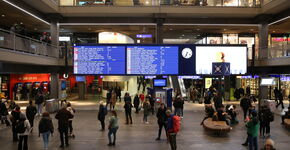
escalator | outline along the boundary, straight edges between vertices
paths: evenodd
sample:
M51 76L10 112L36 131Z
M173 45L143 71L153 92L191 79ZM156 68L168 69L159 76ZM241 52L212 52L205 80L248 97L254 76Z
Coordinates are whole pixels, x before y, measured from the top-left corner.
M185 98L187 97L186 90L184 83L184 80L183 79L179 79L178 76L170 76L169 80L170 84L170 88L174 88L172 89L177 90L181 92L181 96L184 98Z

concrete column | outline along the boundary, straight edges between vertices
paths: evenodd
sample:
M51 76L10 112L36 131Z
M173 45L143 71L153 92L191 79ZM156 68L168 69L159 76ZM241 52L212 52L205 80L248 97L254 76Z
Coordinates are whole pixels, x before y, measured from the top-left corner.
M59 74L55 73L51 73L50 79L51 77L50 86L50 98L57 98L55 99L59 98Z
M78 88L78 92L79 98L80 100L84 100L85 99L86 87L86 83L84 82L77 82Z
M162 44L163 42L163 35L162 37L163 29L163 25L164 19L157 19L156 22L157 26L156 24L156 44Z
M261 23L259 26L259 54L258 58L261 59L268 58L268 33L269 27L267 23Z
M230 95L231 81L230 76L224 76L224 96L225 100L230 100Z
M57 21L51 21L50 28L51 37L51 41L52 45L59 46L59 25Z

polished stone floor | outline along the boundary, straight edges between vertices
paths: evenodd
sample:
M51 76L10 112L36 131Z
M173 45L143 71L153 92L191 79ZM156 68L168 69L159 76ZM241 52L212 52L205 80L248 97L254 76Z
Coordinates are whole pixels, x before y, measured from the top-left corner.
M71 150L109 150L113 149L122 150L170 150L170 145L166 142L164 132L162 135L162 141L154 141L157 135L158 127L156 121L156 117L152 115L149 118L149 124L142 124L143 111L139 114L133 113L133 125L125 125L124 115L122 104L118 104L117 108L120 119L120 127L117 134L117 143L115 147L108 147L107 131L103 132L99 131L100 125L97 119L97 108L98 110L97 102L92 100L88 100L84 101L72 101L73 106L76 108L76 113L74 121L74 132L76 136L75 139L70 139L70 146L64 149ZM199 104L186 103L185 105L184 118L182 121L182 128L177 137L178 150L191 150L195 149L206 150L244 150L248 149L240 144L244 142L246 135L246 131L243 122L232 128L234 129L226 136L220 137L212 133L210 133L204 130L200 123L204 116L203 105ZM275 120L271 125L272 130L271 133L271 137L276 143L275 147L279 150L289 150L290 142L290 130L285 129L284 127L280 125L280 118L276 112ZM17 150L17 143L13 143L11 129L1 125L0 132L0 150ZM38 138L38 131L35 129L29 137L29 149L38 150L43 148L42 138ZM57 130L55 130L55 134L50 139L49 150L55 150L59 149L60 144ZM262 138L259 139L259 145L262 146L265 140ZM38 125L39 118L36 117L35 124ZM55 128L57 128L57 121L54 119ZM239 119L241 120L241 115L239 115ZM23 107L26 104L22 104Z

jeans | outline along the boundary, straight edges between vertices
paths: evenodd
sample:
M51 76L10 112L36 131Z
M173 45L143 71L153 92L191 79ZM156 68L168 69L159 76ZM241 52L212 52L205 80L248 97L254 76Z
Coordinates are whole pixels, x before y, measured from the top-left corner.
M114 128L110 128L108 134L109 143L111 144L112 142L111 137L112 133L114 137L113 140L113 144L115 144L116 140L116 135L118 128L118 127Z
M168 133L169 135L169 140L171 148L171 150L176 150L177 149L176 140L176 133Z
M42 102L41 104L37 104L37 112L40 116L42 113L42 106L43 108Z
M42 135L44 144L44 148L48 148L49 139L50 133L50 131L49 131L42 133Z
M132 125L132 120L131 111L125 111L126 119L126 123L129 124L129 120L130 118L130 122Z
M22 135L24 136L19 136L18 150L28 150L27 139L28 141L28 135Z
M248 138L249 146L249 150L258 150L258 138L256 137L250 136L249 134Z
M65 139L65 143L68 147L69 143L68 145L68 129L61 129L63 130L59 130L60 136L61 145L64 146L64 137Z
M144 114L143 118L143 122L148 122L147 119L148 115L146 114Z
M175 108L175 115L182 116L182 109L180 108Z
M166 133L167 133L166 130L167 126L166 123L158 123L159 127L158 138L162 137L161 136L162 129L164 126L165 132Z
M70 120L69 121L69 133L72 134L73 133L73 129L72 122L74 121Z

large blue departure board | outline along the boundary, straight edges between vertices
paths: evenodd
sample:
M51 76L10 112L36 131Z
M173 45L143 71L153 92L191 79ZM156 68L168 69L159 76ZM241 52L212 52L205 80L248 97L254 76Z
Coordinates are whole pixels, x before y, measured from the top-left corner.
M178 46L127 46L127 74L178 74Z
M75 46L74 49L74 73L77 74L125 74L125 67L126 63L125 52L125 46L107 46L103 45L105 46Z

